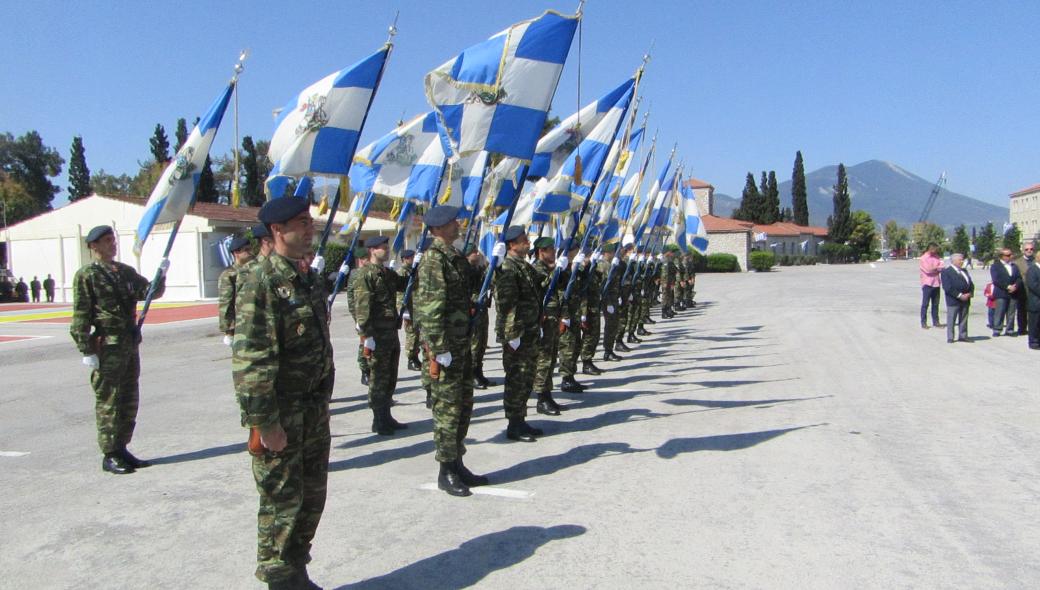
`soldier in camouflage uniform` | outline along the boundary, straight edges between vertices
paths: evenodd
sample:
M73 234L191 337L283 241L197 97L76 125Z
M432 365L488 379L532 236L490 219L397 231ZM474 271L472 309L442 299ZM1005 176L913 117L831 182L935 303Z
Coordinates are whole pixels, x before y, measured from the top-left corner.
M250 240L244 236L239 236L230 241L229 248L234 260L233 264L222 272L218 280L218 317L219 329L224 335L223 341L225 345L231 346L234 330L236 285L238 272L249 262L253 259L253 254L250 248Z
M687 252L684 257L683 263L687 272L687 281L684 290L684 300L687 307L692 309L695 305L694 297L695 293L696 269L696 264L693 252Z
M645 266L645 256L633 250L628 261L631 270L627 273L627 277L622 284L623 296L626 300L626 323L625 330L627 334L626 343L638 343L642 341L636 335L641 330L642 312L642 291L639 277Z
M348 310L351 316L355 321L355 328L357 332L360 332L357 322L357 316L355 298L354 283L356 276L356 271L364 267L367 263L369 252L364 246L359 246L354 249L354 270L348 275L346 288L347 292ZM357 351L357 361L361 376L361 384L367 386L370 384L370 370L367 357L365 357L363 343L359 343Z
M582 324L581 319L585 314L585 303L582 296L585 280L585 254L579 254L581 236L575 236L572 246L564 260L574 260L568 269L561 272L557 287L561 294L562 310L560 322L559 355L559 369L561 377L561 392L581 392L588 388L575 379L582 335ZM565 301L567 287L572 273L574 274L574 282L570 298Z
M490 299L480 310L474 322L474 332L471 342L471 354L473 362L474 388L483 389L498 384L484 377L483 370L483 363L488 341ZM475 305L483 284L486 267L483 256L475 245L471 244L466 247L464 254L470 265L469 285L471 301Z
M323 279L301 263L311 247L314 231L307 198L285 197L265 203L258 215L271 232L275 251L239 275L232 370L243 426L251 429L252 469L259 495L257 577L273 589L319 588L307 577L311 543L323 512L327 490L327 476L330 447L329 408L335 373L327 319L327 295Z
M681 253L677 252L673 261L676 271L676 276L675 285L673 289L673 309L677 311L682 311L686 309L684 294L685 287L687 279L687 271Z
M552 397L553 384L552 377L558 355L561 306L561 293L557 289L546 302L545 295L558 262L555 255L555 241L549 237L541 237L534 241L535 260L532 266L536 276L538 291L538 299L544 303L540 320L534 378L534 392L538 395L537 411L542 414L557 415L564 409ZM566 266L566 259L560 259L559 266Z
M594 364L593 359L601 337L602 285L606 275L600 271L598 262L603 254L590 252L591 256L588 267L585 273L585 282L583 286L583 291L585 310L581 318L582 328L582 337L580 345L580 356L582 363L582 373L589 375L599 375L605 372Z
M83 364L93 369L90 381L95 394L96 423L100 448L103 454L102 470L116 474L127 474L151 464L135 457L127 449L134 431L138 411L140 362L139 351L140 334L136 320L136 304L146 297L150 282L128 265L115 261L118 240L110 226L97 226L85 237L93 261L77 271L73 279L73 315L69 333L83 356ZM170 263L164 258L160 265L161 277L154 297L161 297L165 288L165 273Z
M604 285L601 289L603 318L604 322L603 333L604 361L618 361L622 358L614 353L614 349L619 343L619 327L622 317L622 312L620 308L620 283L625 267L619 256L615 257L616 244L605 244L602 248L602 257L597 264L597 272L602 278Z
M424 216L424 221L435 240L421 257L417 270L416 289L413 310L420 329L420 341L428 356L436 453L440 468L437 487L454 496L471 496L469 487L488 483L487 478L473 474L463 465L464 443L472 414L473 404L472 362L470 352L470 301L468 285L469 264L452 244L459 236L458 207L444 205L431 208Z
M418 336L415 324L412 318L412 304L404 306L404 291L397 295L397 306L401 313L403 327L405 334L405 341L404 354L407 360L408 369L414 371L421 371L421 364L419 357L419 347ZM395 270L399 276L403 277L406 282L412 273L416 251L406 248L399 253L400 263Z
M397 317L396 294L404 291L408 281L408 273L402 276L383 266L389 256L388 238L384 236L374 236L366 240L365 245L369 254L368 264L352 273L352 289L356 321L363 353L368 362L369 372L369 406L373 412L372 431L380 435L387 436L408 426L395 420L391 414L391 400L397 384L400 355L400 345L397 332Z
M504 242L496 245L493 256L504 257L494 276L496 311L496 337L502 343L503 357L503 367L506 377L504 389L504 408L508 423L506 435L509 440L532 442L543 431L526 424L527 405L533 386L538 337L540 300L535 271L525 259L530 243L524 226L511 226L504 232Z
M674 254L678 247L673 244L666 245L662 254L663 258L659 262L659 266L658 273L661 297L661 317L664 319L672 318L675 314L673 310L675 286L677 274L677 270L674 261Z

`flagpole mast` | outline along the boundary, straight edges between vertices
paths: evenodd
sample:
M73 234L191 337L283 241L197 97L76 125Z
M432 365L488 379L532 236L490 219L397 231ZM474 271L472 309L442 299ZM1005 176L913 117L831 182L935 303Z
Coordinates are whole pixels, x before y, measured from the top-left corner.
M230 205L236 208L240 206L240 146L241 145L239 131L239 90L236 82L234 96L234 125L235 129L234 160L234 181ZM238 60L234 67L236 81L240 74L244 71L244 61L248 56L249 50L245 48L240 54Z

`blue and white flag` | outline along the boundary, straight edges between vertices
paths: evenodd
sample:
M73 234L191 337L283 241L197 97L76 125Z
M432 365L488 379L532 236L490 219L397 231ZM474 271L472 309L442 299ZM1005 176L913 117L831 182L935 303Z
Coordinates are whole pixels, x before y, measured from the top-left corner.
M431 112L416 117L359 151L355 157L349 174L352 189L356 191L369 191L389 197L427 203L433 199L437 191L444 165L445 157L437 127L436 115Z
M323 175L344 175L348 173L366 115L379 82L391 46L387 44L380 50L350 67L331 74L304 89L283 108L276 122L276 129L269 148L269 158L279 164L279 174L296 177L310 174Z
M708 236L699 212L694 191L684 183L680 183L680 208L677 216L683 229L684 245L686 252L691 247L704 254L708 246Z
M482 151L462 158L455 162L445 166L443 185L450 182L450 196L445 200L441 194L443 202L438 203L452 205L460 208L460 217L469 218L471 212L480 205L481 196L487 162L489 156L488 152Z
M615 214L621 198L621 190L630 170L636 152L641 142L646 127L633 131L629 139L628 145L620 155L608 182L601 181L592 200L603 202L596 224L602 234L601 243L609 243L617 241L620 237L621 221ZM605 187L601 192L600 187Z
M155 225L178 222L182 219L194 202L196 189L213 141L235 86L235 82L231 82L211 106L192 131L183 145L166 168L152 192L145 206L145 210L137 228L133 250L136 256L140 256L143 247Z
M546 11L541 16L515 24L485 41L469 48L425 76L425 91L428 102L438 112L449 139L453 155L461 157L484 151L530 160L547 116L580 16L566 16L554 11Z
M651 186L646 198L640 209L639 222L634 236L638 247L642 247L646 244L639 243L647 227L656 227L656 215L668 194L667 185L667 177L674 154L674 149L668 160L663 166L656 180Z

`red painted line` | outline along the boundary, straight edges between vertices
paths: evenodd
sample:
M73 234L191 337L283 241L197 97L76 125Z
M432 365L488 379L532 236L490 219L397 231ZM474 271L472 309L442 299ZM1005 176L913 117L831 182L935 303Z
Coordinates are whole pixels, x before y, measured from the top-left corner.
M146 319L146 324L161 324L207 318L216 318L218 311L218 303L206 303L173 307L151 308ZM66 324L71 324L71 317L61 317L27 321L23 323Z
M0 343L13 342L17 341L35 339L40 337L38 336L6 336L0 335Z
M72 308L71 304L67 303L52 303L48 304L34 303L5 303L0 305L0 312L28 311L33 310L57 309L68 308Z

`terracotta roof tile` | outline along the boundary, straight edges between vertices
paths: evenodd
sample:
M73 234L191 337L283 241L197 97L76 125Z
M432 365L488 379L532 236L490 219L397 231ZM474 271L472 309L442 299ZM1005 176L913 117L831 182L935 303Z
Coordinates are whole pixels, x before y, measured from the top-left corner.
M690 188L715 188L711 184L705 181L690 177L685 183L686 186Z
M1040 191L1040 184L1036 184L1031 186L1030 186L1010 194L1010 197L1013 197Z
M706 229L709 233L716 232L746 232L751 230L753 224L749 222L719 217L712 215L705 215L701 217Z

